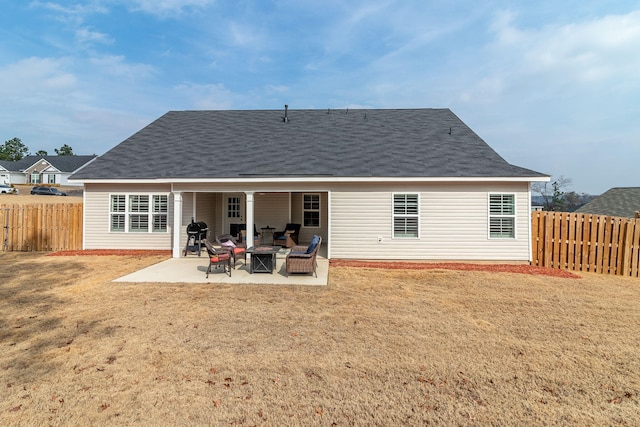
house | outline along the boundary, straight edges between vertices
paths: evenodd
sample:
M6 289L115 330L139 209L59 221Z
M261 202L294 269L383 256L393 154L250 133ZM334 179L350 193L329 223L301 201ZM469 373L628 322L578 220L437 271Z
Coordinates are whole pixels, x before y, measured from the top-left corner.
M610 189L601 195L577 209L576 212L580 213L632 218L636 217L640 211L640 187L616 187Z
M530 260L530 183L550 180L547 175L507 163L449 109L285 110L222 111L170 111L119 144L70 178L85 184L84 248L89 249L172 249L174 257L180 257L187 240L186 228L193 220L207 224L210 237L245 223L251 242L254 228L283 228L287 222L300 224L299 241L308 242L314 234L322 235L328 258L363 259Z
M70 175L79 170L84 166L95 159L97 155L43 156L29 155L18 161L0 161L0 182L7 184L34 184L80 185L77 183L70 183L68 179Z

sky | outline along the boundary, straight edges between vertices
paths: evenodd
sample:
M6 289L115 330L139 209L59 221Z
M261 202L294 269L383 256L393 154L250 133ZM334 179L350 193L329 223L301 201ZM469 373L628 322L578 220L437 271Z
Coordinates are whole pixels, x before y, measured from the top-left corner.
M640 186L637 166L640 159L640 0L540 0L534 1L468 0L234 0L96 0L56 1L0 0L0 143L18 136L32 153L42 149L54 155L54 149L70 144L75 154L102 154L168 111L200 109L261 109L352 108L449 108L510 163L572 181L564 190L597 195L612 187Z

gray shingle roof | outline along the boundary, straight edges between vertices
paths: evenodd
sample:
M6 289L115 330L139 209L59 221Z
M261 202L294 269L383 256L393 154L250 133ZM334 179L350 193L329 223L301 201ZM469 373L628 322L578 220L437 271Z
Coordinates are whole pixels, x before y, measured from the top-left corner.
M509 164L448 109L360 109L356 110L289 110L287 123L283 119L285 110L184 111L170 111L136 133L71 177L81 179L227 178L273 176L398 177L542 177L546 175Z
M41 159L45 159L50 164L61 172L72 173L96 157L95 155L79 155L57 156L45 156L29 155L18 161L0 161L0 165L9 171L20 172L32 166Z
M576 210L576 212L581 213L603 215L632 218L635 216L635 212L640 210L640 187L616 187L610 189L601 195Z

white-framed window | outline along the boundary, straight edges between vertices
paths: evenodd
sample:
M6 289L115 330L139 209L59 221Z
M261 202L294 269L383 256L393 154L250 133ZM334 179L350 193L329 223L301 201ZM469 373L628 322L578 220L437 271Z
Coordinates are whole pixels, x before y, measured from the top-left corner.
M32 172L30 182L33 184L39 184L40 182L40 178L41 176L39 172Z
M393 193L393 238L419 238L419 194L413 193Z
M50 184L55 184L56 182L56 175L54 174L48 174L47 177L47 182Z
M320 194L312 193L303 194L303 227L309 227L316 228L320 227Z
M489 194L489 238L515 238L516 211L515 194L497 194Z
M110 232L117 232L148 233L168 232L168 196L164 194L112 194L110 197Z
M241 197L232 196L227 198L227 204L228 202L227 211L227 218L241 218L241 212L242 214L241 205Z

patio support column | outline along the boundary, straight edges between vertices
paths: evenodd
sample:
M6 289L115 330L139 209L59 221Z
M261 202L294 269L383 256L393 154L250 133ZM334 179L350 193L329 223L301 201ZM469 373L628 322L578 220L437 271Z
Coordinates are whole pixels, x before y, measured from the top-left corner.
M246 248L254 246L254 192L245 192L246 196Z
M182 224L182 212L183 200L181 192L173 192L173 237L172 258L180 258L181 252L180 238L181 234Z

